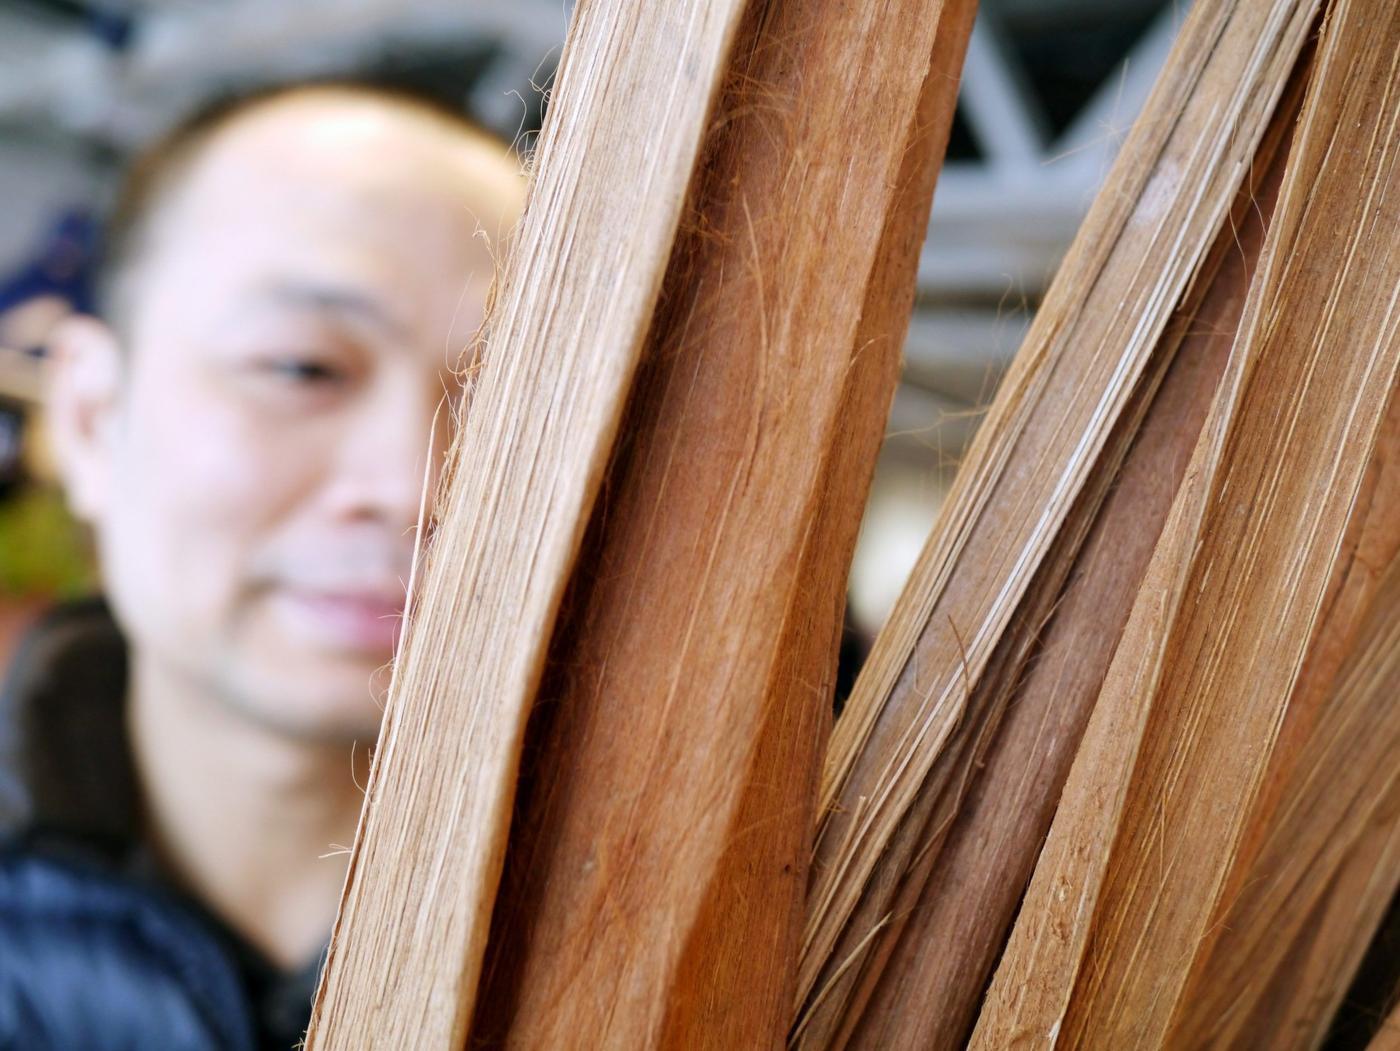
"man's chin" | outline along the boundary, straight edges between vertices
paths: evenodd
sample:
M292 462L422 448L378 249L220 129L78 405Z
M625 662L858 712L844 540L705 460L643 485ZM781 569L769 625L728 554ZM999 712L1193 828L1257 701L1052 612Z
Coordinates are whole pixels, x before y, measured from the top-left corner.
M366 661L345 658L329 660L267 662L257 673L241 675L237 687L229 691L228 701L240 714L280 736L311 744L368 743L378 736L388 672L387 664L373 665Z

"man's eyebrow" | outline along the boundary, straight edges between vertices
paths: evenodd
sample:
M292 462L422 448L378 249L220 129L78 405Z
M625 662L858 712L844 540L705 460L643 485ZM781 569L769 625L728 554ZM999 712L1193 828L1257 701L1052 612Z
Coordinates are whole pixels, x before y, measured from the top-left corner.
M259 297L282 305L313 309L319 312L343 315L368 323L392 335L403 337L408 335L408 327L387 309L381 300L356 288L329 283L290 278L279 278L258 286Z

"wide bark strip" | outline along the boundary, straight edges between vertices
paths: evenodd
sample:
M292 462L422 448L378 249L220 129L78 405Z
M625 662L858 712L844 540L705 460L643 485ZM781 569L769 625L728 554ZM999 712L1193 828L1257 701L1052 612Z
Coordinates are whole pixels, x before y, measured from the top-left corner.
M974 5L966 0L917 0L874 7L817 0L776 0L755 6L739 32L729 73L599 508L564 610L527 756L524 788L473 1037L476 1046L562 1047L583 1032L594 1047L777 1047L788 1025L818 771L825 744L847 568L895 386L932 192L947 136Z

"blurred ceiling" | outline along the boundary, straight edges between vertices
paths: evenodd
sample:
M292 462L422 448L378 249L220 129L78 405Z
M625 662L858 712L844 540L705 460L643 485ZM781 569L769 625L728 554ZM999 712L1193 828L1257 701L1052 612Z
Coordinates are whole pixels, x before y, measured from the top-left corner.
M464 105L507 134L535 125L572 0L0 0L0 277L22 265L59 213L78 204L101 209L122 156L204 98L285 78L365 72L417 86ZM974 409L992 390L1161 64L1185 4L1152 0L984 0L968 57L958 116L919 272L919 305L908 345L906 387L891 430L917 436L906 444L916 457L927 452L919 421L948 416L939 447L959 449L975 421Z

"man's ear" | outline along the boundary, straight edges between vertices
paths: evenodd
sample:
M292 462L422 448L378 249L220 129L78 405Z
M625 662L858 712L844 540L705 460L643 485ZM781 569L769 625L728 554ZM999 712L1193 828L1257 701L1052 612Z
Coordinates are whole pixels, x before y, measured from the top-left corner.
M93 525L106 511L113 474L113 445L122 379L122 359L118 338L106 324L91 316L73 315L58 323L48 340L49 365L45 416L55 458L72 512L80 519Z

